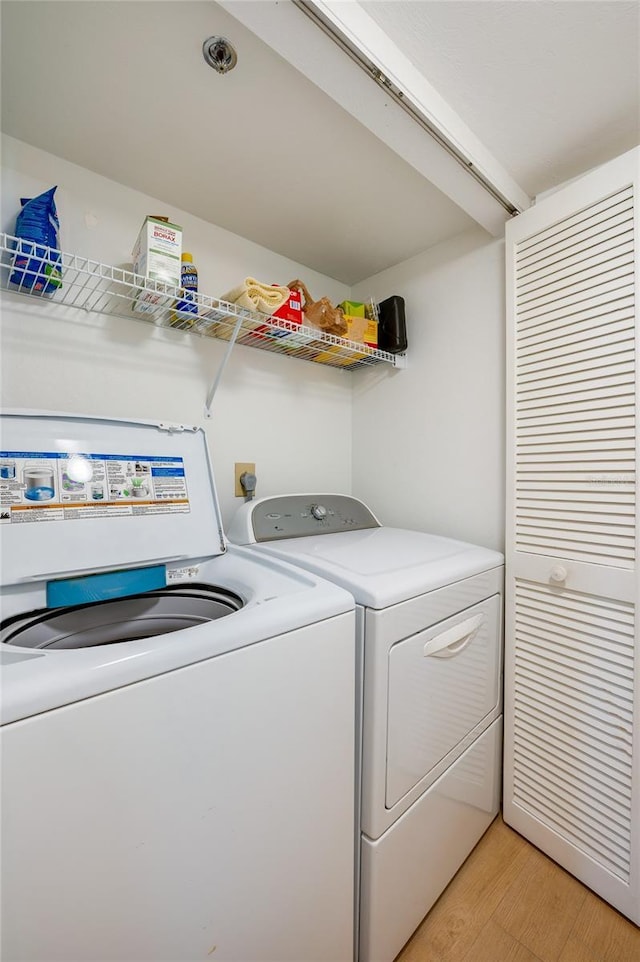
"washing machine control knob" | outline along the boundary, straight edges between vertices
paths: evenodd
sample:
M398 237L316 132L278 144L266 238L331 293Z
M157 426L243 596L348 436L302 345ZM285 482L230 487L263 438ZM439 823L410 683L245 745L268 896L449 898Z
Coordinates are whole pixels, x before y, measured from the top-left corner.
M311 505L311 513L314 518L318 520L325 520L327 513L327 509L321 504Z

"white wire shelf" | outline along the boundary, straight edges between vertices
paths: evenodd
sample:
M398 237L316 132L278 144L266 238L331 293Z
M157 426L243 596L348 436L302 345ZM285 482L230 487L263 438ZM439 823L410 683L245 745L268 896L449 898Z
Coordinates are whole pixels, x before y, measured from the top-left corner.
M211 337L350 371L382 363L405 368L406 355L395 355L285 320L275 319L259 312L250 311L204 294L195 295L192 313L175 314L175 301L181 297L180 289L147 279L130 271L107 265L87 258L34 245L0 232L0 287L10 292L43 299L48 303L132 319L204 337ZM16 251L29 256L29 262L19 270L14 267ZM134 303L141 290L148 299L143 305L144 314L134 310ZM61 272L61 283L56 281L52 270Z

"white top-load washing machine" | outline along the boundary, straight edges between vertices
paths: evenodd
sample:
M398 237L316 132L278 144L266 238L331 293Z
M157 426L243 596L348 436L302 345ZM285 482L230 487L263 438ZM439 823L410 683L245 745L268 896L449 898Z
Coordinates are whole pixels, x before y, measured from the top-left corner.
M3 415L0 483L2 554L1 696L2 726L2 958L7 960L169 962L214 958L228 962L343 961L352 957L354 869L354 602L347 592L321 579L225 542L203 432L190 427L27 413Z
M390 962L396 956L498 812L501 781L503 555L495 551L428 534L382 526L363 503L351 497L325 494L266 498L243 505L229 526L229 540L251 546L258 557L277 557L330 580L351 592L356 599L361 711L361 803L359 947L360 962Z

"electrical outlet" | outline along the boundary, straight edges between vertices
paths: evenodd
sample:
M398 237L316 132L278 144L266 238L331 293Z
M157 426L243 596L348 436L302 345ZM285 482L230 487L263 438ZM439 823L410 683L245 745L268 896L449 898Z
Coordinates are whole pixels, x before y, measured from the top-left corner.
M235 497L244 497L245 493L240 482L240 476L246 472L255 474L255 463L235 463L234 471L235 483Z

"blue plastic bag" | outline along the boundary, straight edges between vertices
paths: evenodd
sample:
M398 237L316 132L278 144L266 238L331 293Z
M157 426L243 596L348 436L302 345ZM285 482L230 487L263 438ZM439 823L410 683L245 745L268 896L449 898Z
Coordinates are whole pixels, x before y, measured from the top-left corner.
M22 208L16 220L15 236L19 239L14 244L15 251L10 283L30 292L41 294L51 293L62 286L62 264L58 241L59 221L54 199L54 194L57 188L53 188L33 199L21 198Z

